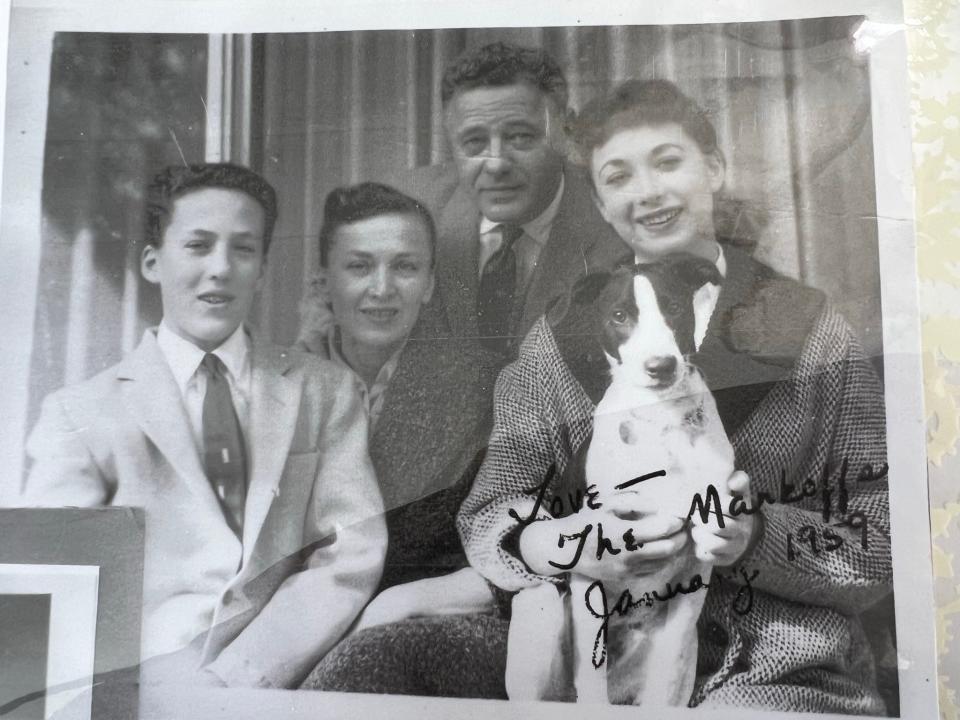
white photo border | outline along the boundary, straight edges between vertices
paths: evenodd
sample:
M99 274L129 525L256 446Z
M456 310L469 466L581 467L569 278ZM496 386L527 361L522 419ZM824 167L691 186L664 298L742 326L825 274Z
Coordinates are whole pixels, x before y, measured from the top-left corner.
M891 471L890 503L901 705L904 717L937 718L934 605L932 589L914 224L906 45L901 4L894 0L850 0L839 7L834 0L721 0L642 4L635 1L532 0L521 5L509 0L490 0L484 4L419 0L362 0L355 2L289 0L285 3L218 0L188 0L120 2L116 0L13 0L10 19L0 244L6 261L0 264L0 337L20 348L31 347L40 249L28 240L38 236L46 99L40 91L49 76L53 33L60 31L187 32L217 33L469 27L722 23L863 14L871 22L870 75L882 298L888 448ZM330 717L447 716L454 707L458 717L583 717L584 708L574 705L325 694L322 703L310 702L310 693L271 693L284 718L307 717L321 705ZM22 467L22 442L26 411L26 382L29 352L5 353L4 366L12 379L1 405L6 426L0 440L0 462L10 477ZM235 709L249 705L242 692L231 694L230 711L223 711L224 696L214 692L207 708L183 697L184 708L209 710L203 717L241 717ZM769 712L694 710L698 718L771 718ZM591 717L636 717L636 708L590 707ZM659 714L660 718L688 717L691 711L679 709ZM847 716L795 713L776 717L823 718ZM39 60L27 65L19 59L23 52ZM257 707L258 718L268 706L265 698Z

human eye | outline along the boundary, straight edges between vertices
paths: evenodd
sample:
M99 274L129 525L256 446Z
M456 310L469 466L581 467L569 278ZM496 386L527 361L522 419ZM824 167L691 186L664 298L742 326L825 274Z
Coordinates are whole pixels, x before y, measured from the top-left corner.
M518 150L523 150L531 148L535 143L539 136L533 131L524 129L513 131L507 134L506 139L510 146Z
M664 156L658 159L656 163L656 168L662 172L669 172L677 169L682 163L682 158L677 155L670 155L668 156Z
M184 244L184 247L189 250L195 252L201 252L205 250L209 247L209 242L203 238L198 238L188 238Z
M415 274L419 269L419 263L413 260L407 259L397 261L394 265L395 270L404 274Z
M487 144L486 137L479 135L468 135L460 139L460 148L463 153L468 156L475 156L480 154L485 148Z
M602 183L606 186L617 187L626 184L630 178L629 173L623 170L615 170L604 174L601 179Z

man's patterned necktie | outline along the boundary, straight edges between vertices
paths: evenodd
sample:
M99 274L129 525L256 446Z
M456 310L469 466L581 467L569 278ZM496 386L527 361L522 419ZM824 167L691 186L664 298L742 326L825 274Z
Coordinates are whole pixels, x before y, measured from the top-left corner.
M501 244L485 263L481 275L477 306L478 327L481 343L487 348L504 354L508 353L513 340L515 303L518 289L518 266L515 246L517 241L523 234L522 226L503 224L499 226L501 234Z

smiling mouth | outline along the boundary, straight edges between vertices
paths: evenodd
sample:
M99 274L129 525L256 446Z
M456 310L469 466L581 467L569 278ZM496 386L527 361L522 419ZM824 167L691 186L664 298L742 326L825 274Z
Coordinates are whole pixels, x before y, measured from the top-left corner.
M214 293L206 293L198 296L199 300L209 305L216 306L221 306L230 303L234 298L230 295Z
M637 218L637 222L644 227L649 228L658 228L666 225L676 218L682 212L682 208L672 208L665 210L659 211Z

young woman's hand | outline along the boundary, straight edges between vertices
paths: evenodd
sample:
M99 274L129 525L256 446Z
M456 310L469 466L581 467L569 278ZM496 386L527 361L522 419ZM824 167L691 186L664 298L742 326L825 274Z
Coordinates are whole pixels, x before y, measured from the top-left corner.
M761 526L760 516L744 514L733 517L724 514L724 527L720 528L712 517L709 524L702 524L696 514L692 518L691 536L695 546L695 553L698 559L720 566L730 566L736 564L751 546ZM743 497L748 506L750 501L750 480L748 475L741 471L735 471L728 479L726 491L720 493L722 506L726 507L731 496L736 495Z
M688 533L684 531L684 519L656 512L656 508L642 508L637 506L635 498L623 496L606 501L599 510L584 509L577 513L563 518L532 523L522 531L519 546L522 559L534 573L550 576L569 571L591 579L607 582L619 582L643 576L658 576L658 581L671 579L682 558L681 551L688 541ZM610 544L601 543L601 534Z

